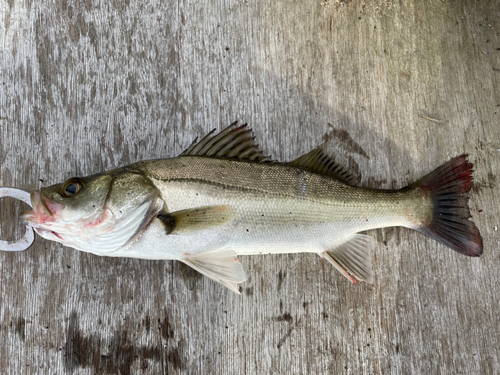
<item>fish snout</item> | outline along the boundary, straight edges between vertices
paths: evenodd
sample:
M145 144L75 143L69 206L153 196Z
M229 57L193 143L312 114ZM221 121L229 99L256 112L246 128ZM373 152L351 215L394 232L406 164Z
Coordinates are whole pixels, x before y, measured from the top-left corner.
M41 191L35 191L31 193L31 203L33 210L25 212L21 214L21 219L24 224L33 226L55 221L56 217L58 217L66 205L55 202L45 197Z

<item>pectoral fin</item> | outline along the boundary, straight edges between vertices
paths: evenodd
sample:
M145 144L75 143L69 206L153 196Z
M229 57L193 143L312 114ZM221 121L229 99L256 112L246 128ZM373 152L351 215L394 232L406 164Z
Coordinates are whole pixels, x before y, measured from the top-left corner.
M219 250L204 252L200 254L182 259L181 261L206 276L222 284L240 295L237 284L246 281L246 275L241 264L238 260L236 252L228 249L219 249Z
M360 234L356 234L346 242L335 248L319 254L335 267L338 270L353 283L357 281L364 281L369 283L373 283L372 268L372 254L375 247L375 240L369 236Z
M232 219L234 214L232 207L224 205L217 206L206 206L200 207L168 213L162 211L156 217L163 222L167 235L184 233L213 228L211 227L223 225Z

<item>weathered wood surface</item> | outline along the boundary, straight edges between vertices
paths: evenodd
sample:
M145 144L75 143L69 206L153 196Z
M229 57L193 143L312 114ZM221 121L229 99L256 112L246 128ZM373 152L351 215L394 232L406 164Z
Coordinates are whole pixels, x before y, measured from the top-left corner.
M251 124L264 151L281 161L295 158L327 138L335 142L362 175L363 185L382 188L401 188L456 155L469 153L476 169L476 183L469 206L484 238L484 256L478 260L464 257L415 232L399 228L371 231L378 241L374 262L374 285L351 285L326 262L311 254L241 257L249 277L239 296L205 278L200 278L172 262L103 258L79 252L38 238L28 252L0 254L0 374L160 374L500 374L500 275L499 226L500 106L500 8L497 1L284 1L61 1L1 0L0 7L0 185L34 189L77 175L87 175L140 160L178 155L198 135L238 120ZM6 199L0 203L1 236L21 236L21 226L13 220L20 206ZM418 114L442 121L432 122Z

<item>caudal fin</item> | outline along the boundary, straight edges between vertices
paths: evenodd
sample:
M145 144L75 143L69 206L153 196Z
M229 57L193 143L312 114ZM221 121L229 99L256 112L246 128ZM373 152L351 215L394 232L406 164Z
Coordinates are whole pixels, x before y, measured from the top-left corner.
M482 238L475 224L469 220L471 216L468 206L468 193L472 184L472 164L466 160L468 155L462 155L447 162L415 183L410 186L430 192L434 207L432 220L430 224L416 229L456 251L464 255L476 257L480 256L483 251Z

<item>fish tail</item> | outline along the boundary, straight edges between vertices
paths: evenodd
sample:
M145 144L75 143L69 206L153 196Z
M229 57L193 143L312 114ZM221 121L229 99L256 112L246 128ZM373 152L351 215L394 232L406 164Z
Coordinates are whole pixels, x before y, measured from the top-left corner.
M481 255L483 251L482 237L474 223L468 219L471 217L468 206L469 194L473 179L473 166L467 159L467 155L461 155L450 160L439 167L409 187L418 188L430 195L433 203L433 214L429 224L414 228L423 233L460 253L468 256L477 257Z

